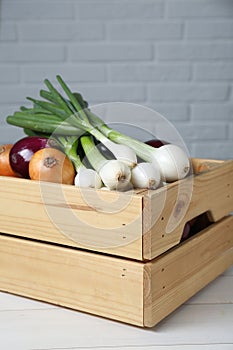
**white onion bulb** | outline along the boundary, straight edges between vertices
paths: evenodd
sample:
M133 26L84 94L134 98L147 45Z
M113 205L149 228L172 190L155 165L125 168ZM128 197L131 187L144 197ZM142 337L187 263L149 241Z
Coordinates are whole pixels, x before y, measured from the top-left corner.
M161 171L161 175L164 181L168 182L172 182L184 178L188 173L190 169L190 162L189 158L183 149L176 145L172 144L167 144L157 149L154 154L154 158L159 165Z
M138 164L132 169L131 174L131 181L134 187L137 188L142 188L155 189L160 185L161 181L160 169L159 166L155 166L151 163L143 162Z
M105 186L112 190L119 190L119 191L123 190L127 187L130 182L131 176L131 171L130 169L125 163L118 160L109 160L103 165L99 171L99 174Z
M75 186L87 188L93 188L97 189L101 188L102 184L102 183L101 179L99 175L96 171L92 169L88 169L84 167L81 167L78 172L75 178L74 182Z

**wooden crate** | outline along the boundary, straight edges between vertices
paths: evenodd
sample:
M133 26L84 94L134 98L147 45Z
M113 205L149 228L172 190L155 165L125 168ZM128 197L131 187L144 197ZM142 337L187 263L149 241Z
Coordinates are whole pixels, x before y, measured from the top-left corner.
M74 186L63 185L6 177L0 177L0 191L1 195L0 208L0 232L57 244L110 254L143 261L151 260L171 248L179 244L185 223L196 216L206 212L210 220L215 222L233 211L233 161L216 161L193 159L193 166L195 174L182 180L153 191L137 191L126 193L119 193L111 191L80 190Z
M0 234L0 290L13 293L83 311L139 326L152 327L225 270L233 263L233 216L221 220L180 245L150 262L142 262L83 251L78 249L58 246Z
M233 209L233 161L216 161L193 159L195 174L183 180L154 191L136 191L132 193L122 193L118 199L118 193L88 190L82 191L72 186L62 186L21 179L0 177L1 200L0 205L0 270L0 290L21 295L143 327L152 327L219 275L233 263L233 216L227 216ZM185 222L205 212L210 225L180 244Z

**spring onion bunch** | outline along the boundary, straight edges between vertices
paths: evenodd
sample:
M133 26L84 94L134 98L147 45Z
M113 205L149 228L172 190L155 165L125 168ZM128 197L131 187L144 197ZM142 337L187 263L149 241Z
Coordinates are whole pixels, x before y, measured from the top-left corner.
M169 144L156 149L137 140L112 129L105 124L103 120L91 112L86 102L79 93L73 93L60 76L57 76L57 80L65 95L65 97L54 87L48 79L44 81L48 90L41 90L40 95L44 100L40 100L28 97L33 104L32 108L21 107L20 110L7 117L7 123L24 128L25 132L29 134L43 134L56 139L62 148L64 152L74 164L77 174L75 180L75 185L83 187L92 187L99 188L103 186L110 189L125 190L131 183L134 187L154 189L161 185L162 181L174 181L185 177L189 171L190 166L189 159L183 150L177 146ZM110 151L114 158L109 160L96 148L93 138L100 142ZM87 169L77 151L79 141L91 166ZM137 163L138 157L142 158L143 162Z
M129 145L141 159L154 165L155 169L159 166L161 175L164 181L168 182L172 182L183 178L189 173L190 167L190 162L189 158L183 149L176 145L172 144L167 144L159 148L155 148L151 146L133 138L123 134L111 128L105 124L103 120L89 111L88 112L88 116L89 118L95 126L97 128L107 137L113 141L120 144Z

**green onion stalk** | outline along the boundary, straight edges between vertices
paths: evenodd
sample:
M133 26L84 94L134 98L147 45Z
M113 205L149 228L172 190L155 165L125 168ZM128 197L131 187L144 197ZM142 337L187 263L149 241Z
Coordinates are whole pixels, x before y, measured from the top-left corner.
M99 130L103 135L115 143L126 146L131 147L134 151L138 157L139 157L147 163L152 164L157 171L159 168L162 179L167 182L171 182L182 179L189 173L191 166L190 160L188 156L185 151L178 146L174 144L168 144L163 146L159 148L155 148L129 136L119 132L111 128L98 116L87 110L86 113L89 119L93 126ZM149 179L149 174L152 171L148 169L149 165L145 165L145 169L149 170L147 178ZM156 180L155 182L153 179L153 183L158 184L158 176L155 176ZM154 187L146 186L149 188L153 188Z
M7 122L36 132L40 132L65 137L60 139L66 153L71 152L69 156L73 158L74 152L70 142L74 143L74 137L79 138L82 134L86 133L93 136L107 147L118 161L122 162L132 169L136 167L138 156L146 162L152 163L155 168L159 169L164 180L169 181L173 181L185 177L189 171L190 165L189 159L184 151L176 145L166 145L158 149L156 149L137 140L112 129L104 123L102 119L92 113L87 104L79 93L73 93L60 76L58 75L56 79L65 93L66 98L61 95L48 79L44 81L49 91L43 90L40 91L40 96L47 101L28 98L33 104L34 108L28 109L25 107L21 107L21 111L17 112L12 116L7 117ZM88 138L83 138L82 144L84 149L86 143L93 148ZM93 168L98 168L99 173L102 167L93 164ZM78 161L76 166L80 171L81 167Z

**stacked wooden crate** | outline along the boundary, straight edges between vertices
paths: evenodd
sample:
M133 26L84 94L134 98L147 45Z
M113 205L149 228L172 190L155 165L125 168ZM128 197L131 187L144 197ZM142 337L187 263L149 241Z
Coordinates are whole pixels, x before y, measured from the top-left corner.
M60 305L143 327L152 327L225 270L233 263L233 218L230 214L233 210L233 161L221 161L198 159L192 159L194 174L186 178L153 191L141 190L122 193L110 191L80 189L73 186L44 183L24 179L0 177L0 266L0 290ZM187 239L183 240L184 227L197 217L205 218L207 225Z

